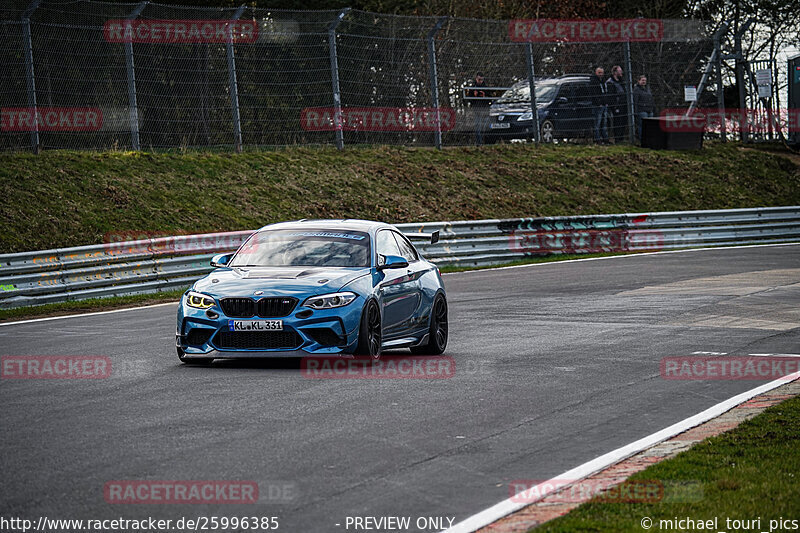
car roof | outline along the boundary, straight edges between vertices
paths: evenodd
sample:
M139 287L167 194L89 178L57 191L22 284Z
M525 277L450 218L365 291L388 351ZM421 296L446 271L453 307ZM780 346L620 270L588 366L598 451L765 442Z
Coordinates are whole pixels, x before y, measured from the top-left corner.
M343 230L369 232L381 228L397 229L390 224L374 221L355 219L302 219L300 220L283 222L267 225L262 227L258 231L266 230L287 229L299 229L306 228Z

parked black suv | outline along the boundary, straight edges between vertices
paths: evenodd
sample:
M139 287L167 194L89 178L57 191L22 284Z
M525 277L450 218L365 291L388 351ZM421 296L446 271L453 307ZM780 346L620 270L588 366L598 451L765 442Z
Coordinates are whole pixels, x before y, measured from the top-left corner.
M587 136L591 137L593 126L593 106L588 75L567 75L559 77L535 81L535 90L541 142L552 142L562 139L569 139ZM485 141L489 143L504 140L533 138L534 124L531 109L529 82L525 80L515 84L490 106L488 130L484 135Z

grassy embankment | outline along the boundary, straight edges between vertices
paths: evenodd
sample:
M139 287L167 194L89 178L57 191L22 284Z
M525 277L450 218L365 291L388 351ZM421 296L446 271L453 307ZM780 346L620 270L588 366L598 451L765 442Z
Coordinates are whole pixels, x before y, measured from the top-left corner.
M697 152L652 151L629 146L549 146L511 145L434 149L391 147L358 148L345 150L306 148L236 154L207 152L157 153L48 151L38 155L26 153L0 154L0 221L0 253L101 243L115 232L125 235L196 233L256 228L271 222L301 218L362 218L401 222L770 206L800 204L800 167L789 154L746 149L734 144L711 144ZM177 292L44 306L35 309L0 311L0 320L37 315L95 310L177 298Z
M0 217L4 229L0 235L0 253L100 243L109 232L165 232L169 234L252 229L271 222L301 218L349 217L401 222L515 217L789 205L800 204L800 167L782 155L740 148L736 145L712 144L698 152L653 151L627 146L542 146L512 145L435 149L391 147L361 148L344 150L299 148L239 154L192 152L181 154L49 151L41 154L0 154Z

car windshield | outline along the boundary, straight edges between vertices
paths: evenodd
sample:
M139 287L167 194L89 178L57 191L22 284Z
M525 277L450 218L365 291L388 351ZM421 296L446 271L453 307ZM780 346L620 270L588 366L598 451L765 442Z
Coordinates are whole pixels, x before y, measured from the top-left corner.
M530 92L528 84L521 84L511 88L502 95L497 101L497 103L518 103L530 101ZM553 100L557 91L557 86L553 84L547 84L545 85L535 85L535 92L537 103L548 102Z
M370 239L366 232L320 229L298 229L296 230L269 230L256 233L240 249L230 263L230 267L278 267L301 266L347 267L370 267Z

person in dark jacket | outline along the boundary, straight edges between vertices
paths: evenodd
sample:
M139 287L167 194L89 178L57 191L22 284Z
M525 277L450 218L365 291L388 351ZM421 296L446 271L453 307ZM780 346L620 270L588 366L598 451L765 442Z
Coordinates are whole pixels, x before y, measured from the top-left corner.
M622 81L622 76L623 72L621 67L617 65L612 68L611 75L606 82L606 86L608 95L608 111L610 126L610 135L616 144L624 141L627 119L627 104L626 91Z
M641 140L643 118L654 117L655 107L654 98L647 83L647 77L643 74L639 76L636 84L633 89L633 99L637 133L639 139Z
M601 67L597 67L593 76L591 76L589 84L589 94L591 98L593 106L593 138L596 143L608 143L607 116L607 89L602 79L604 75L604 69Z
M488 121L489 111L491 100L486 99L482 100L474 100L469 103L472 109L475 121L475 141L477 146L483 145L483 134ZM468 95L474 98L486 98L488 94L483 90L486 86L485 79L482 72L477 72L474 78L473 85L469 89Z

